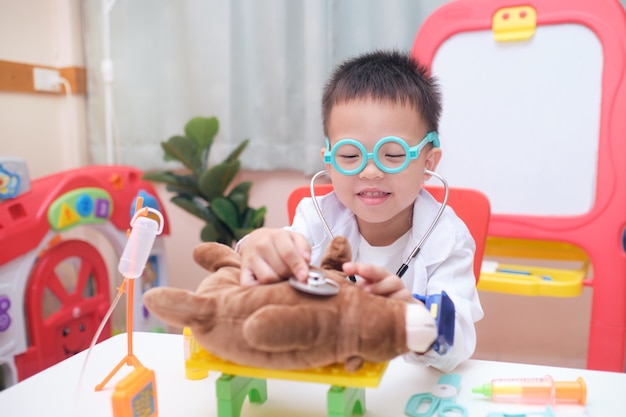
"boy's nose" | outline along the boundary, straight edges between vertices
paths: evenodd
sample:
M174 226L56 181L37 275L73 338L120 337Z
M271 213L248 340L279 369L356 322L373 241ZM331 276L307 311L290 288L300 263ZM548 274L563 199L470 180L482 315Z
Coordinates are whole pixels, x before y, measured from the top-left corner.
M386 174L378 167L373 159L369 159L366 164L362 171L359 173L359 177L363 179L374 179L381 178Z

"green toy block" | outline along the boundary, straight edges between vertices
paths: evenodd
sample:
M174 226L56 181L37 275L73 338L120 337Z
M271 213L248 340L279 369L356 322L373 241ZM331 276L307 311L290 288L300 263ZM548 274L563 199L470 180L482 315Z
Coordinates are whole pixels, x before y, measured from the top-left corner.
M239 417L246 397L248 397L251 403L263 404L267 399L267 383L265 379L250 378L227 374L223 374L216 380L216 389L218 417Z

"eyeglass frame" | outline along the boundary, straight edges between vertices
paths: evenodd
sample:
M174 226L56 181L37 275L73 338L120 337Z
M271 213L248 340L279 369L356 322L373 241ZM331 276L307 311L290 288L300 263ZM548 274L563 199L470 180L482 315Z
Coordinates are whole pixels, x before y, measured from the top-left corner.
M394 136L388 136L380 139L374 147L373 152L368 152L363 144L357 140L348 138L339 140L331 149L329 138L325 137L326 145L326 149L323 156L325 164L330 164L341 174L350 176L358 174L363 171L371 158L377 167L382 171L389 174L394 174L403 171L411 161L417 159L421 151L428 143L432 143L435 148L439 147L440 143L437 131L429 131L419 144L410 148L404 139ZM397 143L403 147L407 156L402 165L396 168L389 168L382 164L378 157L378 150L385 144L391 142ZM352 170L346 170L337 165L335 153L342 145L352 145L358 148L363 156L360 166Z

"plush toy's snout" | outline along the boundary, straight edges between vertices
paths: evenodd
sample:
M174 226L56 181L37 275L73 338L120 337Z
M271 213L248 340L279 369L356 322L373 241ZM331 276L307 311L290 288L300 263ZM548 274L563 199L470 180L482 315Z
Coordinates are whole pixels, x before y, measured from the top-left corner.
M239 285L240 257L229 247L215 243L203 243L194 250L194 260L212 273L202 281L195 293L179 289L158 287L151 289L144 294L144 303L149 310L169 324L181 327L190 327L197 342L214 355L239 364L272 369L306 369L344 362L348 370L357 370L363 362L384 362L411 350L426 351L437 337L434 321L423 305L415 304L407 308L407 303L370 294L348 281L341 271L341 265L351 257L349 245L343 237L337 237L331 243L322 262L322 272L340 285L339 294L328 297L308 294L295 289L286 280L275 284L244 287ZM407 339L407 327L411 334Z

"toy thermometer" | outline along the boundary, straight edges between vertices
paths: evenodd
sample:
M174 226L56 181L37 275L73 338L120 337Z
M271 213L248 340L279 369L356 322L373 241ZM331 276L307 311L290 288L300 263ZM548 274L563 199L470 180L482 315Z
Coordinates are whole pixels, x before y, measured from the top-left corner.
M163 231L164 221L162 214L156 209L146 207L137 211L131 220L131 232L119 262L118 267L119 271L124 277L134 279L141 276L150 255L151 250L157 235Z

